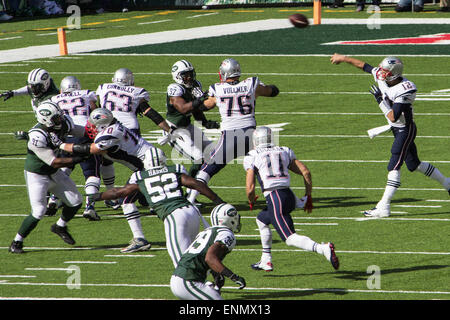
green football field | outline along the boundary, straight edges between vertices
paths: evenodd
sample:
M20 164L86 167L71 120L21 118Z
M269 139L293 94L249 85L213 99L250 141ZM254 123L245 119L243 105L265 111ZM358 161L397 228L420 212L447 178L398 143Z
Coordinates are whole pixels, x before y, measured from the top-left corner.
M398 55L405 64L405 76L416 84L418 92L414 108L418 130L416 142L421 160L430 162L446 176L450 176L449 129L449 45L353 46L321 45L333 41L405 37L450 32L448 25L383 25L380 30L370 30L360 25L323 25L302 29L275 30L138 47L131 47L58 57L0 63L0 91L22 87L30 70L39 67L47 69L57 84L67 75L74 75L80 79L83 88L95 90L99 84L110 81L115 69L126 67L134 71L136 84L150 91L152 107L164 114L166 88L172 81L170 70L175 61L186 58L195 66L198 78L205 88L218 81L218 66L224 58L233 57L241 63L243 77L258 76L264 83L277 85L281 92L276 98L258 98L256 109L257 124L275 127L281 145L289 146L312 172L314 209L310 214L300 210L292 212L297 233L308 236L317 242L334 242L341 265L337 272L322 256L287 246L273 230L273 272L253 271L249 265L260 260L261 248L255 217L265 205L261 192L254 210L249 210L245 193L245 173L240 159L228 165L210 181L211 189L237 208L242 217L242 230L237 236L237 246L224 260L225 265L246 279L247 287L241 291L228 279L221 293L225 299L242 300L409 300L450 299L449 250L450 197L440 184L419 173L402 169L402 185L395 195L390 218L366 219L361 212L374 206L382 195L386 182L392 135L388 132L370 140L366 130L386 124L385 119L368 91L373 81L371 76L348 65L332 65L329 60L334 52L353 54L375 66L387 55ZM168 284L174 268L166 251L163 223L146 208L139 207L146 237L152 244L151 251L122 255L119 250L127 245L133 235L120 210L107 209L102 201L95 206L102 221L91 222L81 217L81 212L70 222L69 229L77 243L70 247L49 230L59 217L45 217L24 241L25 254L15 255L7 251L22 221L30 212L23 171L26 148L25 142L15 140L12 133L17 130L28 130L36 123L28 97L16 97L0 104L0 299L16 298L27 299L175 299ZM127 20L112 22L122 16L115 13L86 17L88 23L98 23L69 33L68 39L82 40L185 28L186 17L207 13L186 10L160 14L164 11L126 13ZM16 39L1 41L0 50L55 43L57 35L37 36L56 30L34 31L30 28L55 28L65 23L63 18L24 22L1 23L0 39L18 36L27 41L21 43ZM189 27L284 17L293 12L265 8L243 13L221 10L202 21L191 18ZM154 144L161 132L148 118L140 118L142 135ZM116 163L116 186L123 185L132 173L126 168ZM303 178L292 174L292 189L299 197L304 194ZM140 30L137 23L169 17L173 22L151 24L155 29ZM190 164L167 146L163 146L171 162L182 163L189 169ZM200 196L202 215L208 219L212 206L206 198ZM71 176L83 193L84 179L78 167ZM358 17L351 12L324 12L324 17ZM206 113L208 119L220 121L217 108ZM435 18L438 14L426 12L405 17ZM215 140L219 131L205 130Z

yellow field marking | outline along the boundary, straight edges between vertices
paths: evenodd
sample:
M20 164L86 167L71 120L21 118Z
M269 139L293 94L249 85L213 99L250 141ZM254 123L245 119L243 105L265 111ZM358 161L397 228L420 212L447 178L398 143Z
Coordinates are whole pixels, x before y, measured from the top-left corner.
M140 19L150 17L153 15L141 15L139 16L134 16L130 18L136 19Z
M58 28L56 27L48 27L44 28L40 28L32 29L34 31L40 31L53 30Z
M93 25L97 25L105 23L106 22L93 22L89 23L85 23L81 25L88 26Z
M109 22L113 22L126 21L130 19L128 18L121 18L117 19L107 20Z
M161 15L165 15L173 13L177 13L177 11L165 11L161 12L155 14Z

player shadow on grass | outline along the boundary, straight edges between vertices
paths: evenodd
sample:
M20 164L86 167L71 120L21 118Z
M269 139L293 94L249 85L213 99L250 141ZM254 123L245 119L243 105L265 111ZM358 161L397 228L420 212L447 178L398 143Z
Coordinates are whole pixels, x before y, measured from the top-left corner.
M343 207L364 206L369 206L371 205L373 206L377 203L373 201L350 201L348 200L366 198L364 197L325 197L321 198L313 198L314 202L314 209L335 208ZM390 203L405 203L422 201L421 199L407 198L402 198L400 199L395 199Z
M268 292L254 291L246 291L242 293L240 297L235 299L258 300L263 300L267 299L272 300L278 298L296 298L310 296L320 294L330 294L330 293L341 296L349 293L343 288L321 288L298 290L289 290L288 288L284 291L272 291ZM320 295L319 297L315 297L320 300ZM223 292L227 292L224 289Z

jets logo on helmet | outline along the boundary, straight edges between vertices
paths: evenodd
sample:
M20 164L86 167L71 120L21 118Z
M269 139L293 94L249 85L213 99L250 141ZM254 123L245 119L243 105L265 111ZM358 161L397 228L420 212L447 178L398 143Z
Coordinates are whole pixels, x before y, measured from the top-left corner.
M35 97L40 97L44 95L44 94L49 88L51 84L51 78L49 74L46 70L41 68L36 68L38 69L34 69L28 74L27 83L27 87L30 93Z
M224 226L230 228L233 232L237 233L241 230L240 216L235 207L230 204L223 203L217 206L212 210L211 215L211 224L214 226Z
M162 149L156 148L149 148L144 154L143 164L145 169L148 170L158 168L160 168L166 165L166 157Z
M196 75L195 70L191 63L186 60L180 60L175 63L172 67L171 72L172 70L172 77L175 82L184 86L188 88L192 88L195 78L196 80Z
M54 103L49 100L46 100L39 105L36 110L36 115L37 121L41 124L45 125L48 129L57 130L61 129L64 117L63 112L58 105Z
M383 81L392 81L402 76L403 70L403 64L401 60L399 58L390 56L388 57L387 57L380 63L379 68L376 75L378 80Z

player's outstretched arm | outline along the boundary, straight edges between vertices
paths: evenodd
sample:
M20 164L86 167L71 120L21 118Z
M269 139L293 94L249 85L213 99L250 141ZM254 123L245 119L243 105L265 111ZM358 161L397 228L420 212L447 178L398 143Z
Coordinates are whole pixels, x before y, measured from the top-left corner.
M363 70L365 63L364 61L358 60L358 59L343 55L336 53L330 58L331 63L336 65L341 63L344 62L354 66L359 69Z
M112 200L116 199L123 198L140 190L138 184L126 184L125 186L116 188L113 188L103 192L94 194L88 195L90 201L108 200Z
M293 160L289 166L289 169L295 173L299 175L303 176L304 180L305 190L305 196L307 196L306 205L305 203L304 210L308 212L312 212L313 207L312 202L312 179L310 170L300 161L296 159L294 160Z
M253 210L254 203L255 203L258 197L255 193L255 174L253 169L249 169L247 170L246 179L246 193L248 200L250 208L250 210Z
M181 174L181 181L182 185L188 188L197 190L201 194L209 198L214 204L218 204L223 203L225 202L205 184L185 174Z

